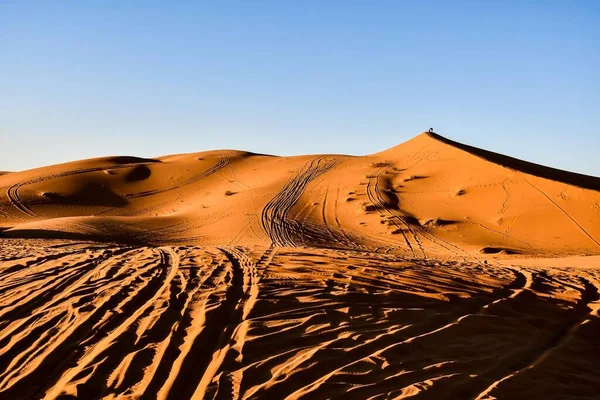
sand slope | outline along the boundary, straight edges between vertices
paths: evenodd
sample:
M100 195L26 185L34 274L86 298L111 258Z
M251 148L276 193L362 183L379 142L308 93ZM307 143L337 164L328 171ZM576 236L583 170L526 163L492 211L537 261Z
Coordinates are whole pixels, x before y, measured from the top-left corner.
M405 143L380 153L361 157L334 155L278 157L235 151L217 151L144 159L133 157L110 157L63 164L0 176L0 227L11 237L89 238L151 244L190 243L206 245L278 245L379 250L416 256L441 255L465 256L482 253L499 253L555 256L600 254L600 179L544 167L456 143L435 134L424 133Z

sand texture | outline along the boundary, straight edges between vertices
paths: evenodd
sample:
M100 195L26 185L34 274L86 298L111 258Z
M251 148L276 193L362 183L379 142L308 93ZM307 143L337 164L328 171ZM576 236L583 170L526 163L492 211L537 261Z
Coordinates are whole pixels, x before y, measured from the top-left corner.
M77 398L89 399L377 399L400 398L451 399L599 399L600 387L600 178L557 170L457 143L433 133L424 133L393 148L367 156L325 155L282 157L229 150L167 156L153 159L119 156L78 161L19 172L0 173L0 399Z

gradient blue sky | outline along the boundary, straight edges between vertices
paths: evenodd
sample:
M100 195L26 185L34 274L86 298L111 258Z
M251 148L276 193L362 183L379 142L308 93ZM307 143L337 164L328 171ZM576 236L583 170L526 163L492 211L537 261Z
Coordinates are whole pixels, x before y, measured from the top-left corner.
M283 1L251 0L214 2L96 1L4 1L0 2L0 170L16 170L102 155L128 155L151 156L227 148L286 155L312 153L368 154L396 145L431 127L448 138L527 160L596 176L600 173L600 1Z

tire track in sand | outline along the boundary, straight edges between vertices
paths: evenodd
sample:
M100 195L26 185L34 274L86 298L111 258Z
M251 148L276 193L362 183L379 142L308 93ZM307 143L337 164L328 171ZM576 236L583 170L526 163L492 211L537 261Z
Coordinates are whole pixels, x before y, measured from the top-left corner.
M585 278L579 278L583 288L576 288L580 293L580 298L574 306L572 310L572 317L552 336L548 342L530 354L521 358L515 369L510 373L494 381L484 390L476 396L476 400L492 399L496 398L490 394L504 382L511 379L520 374L535 367L544 361L553 351L562 346L575 334L579 327L588 322L591 315L593 315L594 309L589 307L590 304L600 300L599 288ZM549 278L560 284L565 282L559 282L554 279Z
M397 229L402 235L405 243L413 255L413 257L418 257L415 248L406 232L409 232L411 237L417 245L424 258L427 258L424 245L419 236L420 236L432 243L443 248L448 251L462 257L466 261L467 258L471 257L478 261L477 257L470 254L461 248L447 241L440 238L424 229L419 225L414 225L410 223L402 212L387 205L387 202L381 193L380 184L380 179L385 170L393 164L387 163L383 166L378 168L376 173L368 176L368 179L366 192L371 203L381 212L385 212L392 218L392 222ZM400 221L400 225L395 221Z
M540 189L532 184L529 180L525 179L526 182L545 197L548 200L559 210L577 226L581 231L583 233L599 247L600 247L600 242L596 239L578 222L563 208L556 202Z
M135 310L126 320L100 340L90 349L86 353L74 367L66 371L59 379L53 387L46 392L44 398L49 399L55 398L62 394L69 385L85 368L93 363L112 343L141 317L148 308L166 291L167 291L171 281L176 275L179 263L179 255L171 248L160 248L158 252L161 260L160 264L166 271L160 287L155 291L153 296L140 307Z
M237 342L244 337L238 338L240 326L244 322L245 308L245 302L250 294L249 286L256 285L251 279L255 265L242 251L235 248L220 248L220 251L228 258L231 268L231 272L229 284L225 294L225 298L221 301L216 311L217 315L212 316L220 323L214 323L205 334L207 338L203 346L206 350L203 359L199 360L204 366L202 375L193 393L191 393L191 398L205 398L219 370L228 357L230 350L243 345Z
M399 349L403 346L409 345L422 338L437 334L459 324L465 319L474 315L484 314L491 305L510 300L529 287L530 283L529 278L518 270L509 268L516 278L498 291L498 298L484 304L475 304L465 313L457 317L452 321L441 326L436 324L432 325L424 323L425 331L395 342L380 348L382 342L389 342L390 337L397 336L399 332L411 330L411 325L399 328L399 330L380 335L361 344L352 349L352 357L338 360L332 360L328 362L328 371L316 380L311 377L309 369L301 370L296 378L296 382L312 382L304 385L296 390L285 390L286 396L290 398L301 398L305 396L315 396L315 392L331 378L345 370L351 370L353 366L366 360L383 357L383 353ZM357 398L364 398L357 394Z
M272 246L267 249L256 262L237 249L231 249L236 258L240 261L244 271L244 295L241 302L242 314L242 318L234 330L232 338L230 342L231 346L223 361L221 368L223 372L220 379L216 384L215 397L230 399L238 399L241 394L241 385L243 377L243 370L241 366L243 359L243 349L250 326L249 316L258 298L259 290L259 282L265 270L275 255L276 248Z
M117 169L129 168L141 165L150 164L142 162L143 163L131 163L108 166L84 168L38 177L15 183L7 189L7 197L12 205L28 217L37 218L39 215L26 205L21 199L19 193L19 189L23 186L58 178L87 173L107 170L108 169L112 170Z
M160 189L149 190L143 192L127 194L122 197L128 199L134 199L147 196L166 192L178 189L185 186L192 184L202 179L214 174L229 164L230 160L226 158L219 158L217 162L213 165L201 173L190 178L174 186L169 187Z
M411 242L406 234L405 229L411 230L409 224L402 218L400 218L392 214L384 199L382 197L379 187L380 176L384 173L385 169L392 165L388 163L384 166L379 168L377 172L368 176L368 179L366 191L369 201L375 206L377 210L388 213L390 216L395 217L392 222L401 234L407 247L414 257L418 256ZM403 226L398 225L396 218L400 221ZM421 248L423 254L425 254L423 249Z
M303 233L304 231L301 225L297 221L287 218L291 209L299 200L310 182L336 165L340 162L339 158L328 156L320 156L306 163L293 179L286 184L283 188L263 209L261 217L262 226L274 245L281 246L292 246L301 245Z

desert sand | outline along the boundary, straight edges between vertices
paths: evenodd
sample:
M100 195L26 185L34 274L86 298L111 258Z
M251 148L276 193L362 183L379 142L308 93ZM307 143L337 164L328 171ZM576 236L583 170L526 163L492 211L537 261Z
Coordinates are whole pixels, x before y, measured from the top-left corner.
M326 155L283 157L228 150L145 158L118 156L77 161L19 172L0 172L0 399L58 398L261 399L337 398L356 399L419 398L435 399L600 398L600 368L600 178L557 170L455 142L434 133L424 133L393 148L368 156Z

